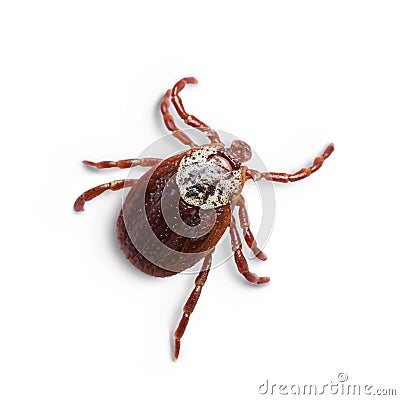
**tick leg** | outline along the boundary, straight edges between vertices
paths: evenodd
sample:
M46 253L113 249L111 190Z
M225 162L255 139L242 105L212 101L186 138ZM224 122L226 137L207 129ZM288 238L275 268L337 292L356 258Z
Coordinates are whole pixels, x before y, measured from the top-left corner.
M196 305L201 293L203 287L205 283L208 276L212 258L211 253L204 258L202 268L195 280L195 286L183 308L183 314L178 326L174 334L175 342L174 357L174 361L176 361L179 355L180 349L180 342L189 321L189 318L193 311Z
M230 232L232 247L233 253L234 251L235 262L237 266L239 272L250 282L256 284L261 284L268 283L271 279L268 277L260 277L254 273L250 272L248 266L247 262L242 252L242 247L240 237L236 227L235 219L232 215L230 226Z
M309 176L313 173L317 171L322 165L325 159L329 157L334 150L334 145L331 143L325 150L322 155L316 157L313 163L310 167L303 168L300 170L292 174L272 172L260 172L252 169L248 169L246 175L248 179L252 179L256 181L263 179L278 182L285 183L297 181L305 178Z
M98 169L113 168L118 168L122 169L129 168L137 166L146 167L150 167L158 164L163 160L158 158L137 158L133 159L128 159L116 161L105 161L95 162L84 160L83 164L87 165L92 166Z
M107 183L102 184L86 191L81 195L77 198L74 204L74 211L84 211L84 204L88 201L98 196L104 192L108 190L116 191L121 189L125 187L132 187L138 181L135 179L127 179L123 180L117 180Z
M183 120L188 125L201 131L206 133L211 143L221 143L220 139L217 132L213 130L207 125L194 116L187 113L184 107L181 99L179 95L180 91L188 84L197 84L197 80L193 77L188 77L182 79L176 83L172 90L171 97L172 102L178 114Z
M164 123L167 129L173 133L171 134L184 144L193 147L197 145L190 139L188 135L187 135L176 126L173 116L169 112L170 103L171 89L169 89L165 94L161 103L160 109L163 117Z
M244 238L248 246L252 251L257 258L264 261L268 258L266 256L258 247L256 241L250 229L250 225L247 211L244 198L241 194L237 203L239 210L239 217L240 225L242 229Z

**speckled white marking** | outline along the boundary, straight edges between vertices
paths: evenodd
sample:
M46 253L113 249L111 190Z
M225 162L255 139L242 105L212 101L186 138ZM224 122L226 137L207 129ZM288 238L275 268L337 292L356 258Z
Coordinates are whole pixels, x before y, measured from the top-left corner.
M241 185L241 174L240 170L232 170L227 160L216 154L220 147L216 146L204 146L183 157L178 168L176 176L176 180L181 196L188 204L200 207L202 209L213 209L228 204L235 193L239 192Z

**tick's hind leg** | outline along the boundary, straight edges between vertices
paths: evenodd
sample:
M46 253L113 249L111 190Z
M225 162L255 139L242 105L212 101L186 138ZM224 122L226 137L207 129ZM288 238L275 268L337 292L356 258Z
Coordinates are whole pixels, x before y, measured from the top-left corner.
M205 257L205 258L200 272L196 278L195 283L195 287L189 297L183 308L183 314L178 326L174 334L175 341L174 356L174 361L178 358L180 350L180 342L189 321L189 318L193 311L200 296L203 287L205 283L208 276L211 263L212 255L210 254Z
M232 215L232 219L230 225L230 232L232 247L234 254L235 262L237 266L239 272L250 282L256 284L261 284L268 283L271 279L268 277L260 277L254 273L250 272L248 266L247 262L242 252L242 247L240 237L236 227L235 219Z
M171 96L171 100L178 114L186 124L203 132L205 132L211 143L221 143L220 139L217 132L213 130L206 124L194 116L187 113L183 105L182 100L179 95L180 91L188 84L197 84L197 80L193 77L188 77L182 79L175 84L172 90Z
M102 184L86 191L81 195L77 198L74 204L74 211L84 211L84 204L108 190L116 191L121 189L125 187L132 187L138 181L135 179L126 179L124 180L117 180L107 183Z
M244 238L248 246L252 251L257 258L264 261L267 259L266 255L258 248L257 243L250 229L250 224L244 198L241 194L238 201L239 213L239 219L240 225L242 229Z
M161 103L160 109L163 117L164 123L167 129L173 133L171 134L184 144L193 147L197 145L181 130L176 126L173 116L169 112L170 103L171 89L169 89L165 94Z

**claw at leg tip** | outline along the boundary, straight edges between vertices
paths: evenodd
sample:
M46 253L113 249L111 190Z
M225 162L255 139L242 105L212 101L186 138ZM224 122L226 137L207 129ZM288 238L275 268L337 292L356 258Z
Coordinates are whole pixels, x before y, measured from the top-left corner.
M176 340L175 341L174 356L173 361L177 361L178 357L179 357L180 347L180 341Z
M93 166L94 166L94 162L89 161L87 160L83 160L82 163L86 165Z
M261 250L260 252L256 254L256 257L261 260L264 261L268 260L267 259L267 257Z
M84 211L84 204L85 202L80 198L78 198L75 202L73 207L76 212L80 212Z
M188 78L183 78L185 79L187 83L193 84L197 84L198 82L198 80L194 77L186 77Z

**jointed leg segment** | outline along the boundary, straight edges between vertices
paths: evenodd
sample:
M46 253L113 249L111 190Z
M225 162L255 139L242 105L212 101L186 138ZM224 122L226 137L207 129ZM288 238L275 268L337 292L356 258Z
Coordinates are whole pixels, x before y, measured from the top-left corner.
M305 178L309 176L313 173L317 171L322 165L325 159L329 157L334 150L334 145L331 143L325 150L321 156L316 157L311 167L302 168L302 169L292 174L272 172L260 172L255 170L249 169L247 171L247 178L256 181L263 179L278 182L285 183L297 181Z
M195 287L189 297L183 308L183 314L178 326L175 332L174 336L175 340L174 359L175 360L178 358L180 350L180 342L189 321L189 318L193 311L196 305L201 293L203 287L205 283L208 276L211 264L212 255L210 254L204 258L204 260L201 271L196 278L195 283Z
M92 166L98 169L113 168L117 168L124 169L133 167L137 166L146 167L150 167L158 164L163 160L158 158L136 158L132 159L128 159L116 161L105 161L95 162L84 160L83 164L87 165Z
M121 189L125 187L132 187L138 181L135 179L127 179L123 180L117 180L97 186L86 191L81 195L77 198L74 204L74 211L84 211L84 204L108 190L116 191Z
M244 238L248 246L253 252L255 256L261 260L265 261L267 258L265 254L258 248L257 243L250 229L250 225L248 215L246 208L244 197L240 194L237 204L239 208L239 219L240 225L242 229Z
M179 95L180 91L188 84L197 84L197 80L192 77L182 79L176 83L172 90L171 96L171 100L178 114L183 120L188 125L201 131L206 133L208 138L210 139L211 143L221 143L220 139L217 132L213 130L206 124L200 120L196 117L187 113L184 107L181 99Z
M171 90L169 89L165 94L161 103L161 111L163 118L165 124L168 130L172 132L172 135L176 137L180 141L184 144L193 147L196 145L187 135L176 126L173 116L169 113L170 102Z
M260 277L254 273L250 272L248 266L247 262L244 256L242 251L242 247L240 237L236 227L235 219L232 215L230 226L230 232L232 247L233 253L234 251L235 262L237 266L239 272L250 282L256 284L262 284L270 282L270 277Z

